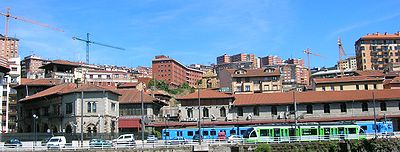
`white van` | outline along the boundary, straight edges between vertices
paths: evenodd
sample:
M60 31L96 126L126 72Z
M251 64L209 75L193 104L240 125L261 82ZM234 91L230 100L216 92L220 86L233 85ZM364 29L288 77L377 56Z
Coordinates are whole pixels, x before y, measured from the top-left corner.
M121 135L116 139L113 140L113 144L116 146L134 146L136 145L135 141L134 134L125 134Z
M47 148L64 148L66 143L66 138L63 136L57 136L50 138L47 143L47 145L46 143Z

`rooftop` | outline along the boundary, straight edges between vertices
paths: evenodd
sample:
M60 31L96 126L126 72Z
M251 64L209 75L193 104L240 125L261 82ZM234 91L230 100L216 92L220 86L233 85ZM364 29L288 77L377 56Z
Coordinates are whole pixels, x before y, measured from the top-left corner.
M399 32L392 34L388 34L387 32L383 33L380 33L379 32L370 34L369 33L366 35L361 37L360 39L363 40L378 39L400 39L400 32Z
M127 104L132 103L136 104L141 103L141 100L140 91L136 89L115 89L114 91L122 95L119 98L119 103L122 104ZM152 103L158 99L156 99L147 94L143 93L143 103Z
M357 82L375 81L383 81L383 78L378 78L363 76L347 76L347 77L329 78L315 78L313 79L314 83L318 84L329 83L340 83Z
M233 98L233 96L225 93L220 92L215 90L207 89L204 89L200 90L200 98L203 99L218 99L229 98ZM178 97L177 100L197 99L198 99L198 93L196 90L194 93L190 93L190 94Z
M260 68L256 69L227 69L225 70L233 76L231 77L254 77L271 76L280 76L280 71L277 69L273 69L273 72L269 72L267 68ZM242 71L245 73L241 74L236 74L236 71Z

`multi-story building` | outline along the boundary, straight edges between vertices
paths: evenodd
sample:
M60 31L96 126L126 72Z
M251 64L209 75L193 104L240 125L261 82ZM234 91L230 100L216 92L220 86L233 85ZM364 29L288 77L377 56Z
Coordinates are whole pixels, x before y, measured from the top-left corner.
M139 81L136 79L131 77L131 75L127 72L120 71L116 71L96 70L88 70L85 74L85 82L91 84L93 84L101 86L117 86L118 84L131 83L136 83Z
M20 57L19 56L18 51L19 43L19 39L10 37L7 37L7 41L6 38L2 35L0 33L0 50L1 56L7 59L14 58ZM7 48L4 47L6 46Z
M207 88L214 89L219 88L219 82L217 74L213 71L215 70L209 70L205 72L202 77L200 85L200 88Z
M118 98L120 94L112 90L106 89L102 87L86 84L80 85L69 83L55 86L37 93L31 96L19 100L18 105L19 109L18 118L18 132L33 132L33 115L39 116L36 121L37 131L40 132L49 132L56 133L60 132L69 133L78 133L82 132L90 134L103 133L109 133L113 134L118 132L118 127L119 105ZM81 117L83 117L83 122L81 122ZM81 128L81 124L83 124L83 128Z
M7 87L4 88L4 84L7 84L7 79L5 79L5 75L10 71L8 63L8 59L7 59L4 57L0 56L0 84L2 84L2 86L0 88L0 98L3 104L5 100L6 102L7 100L7 96L8 90L7 92ZM2 104L0 111L1 112L0 123L0 130L1 132L5 132L7 129L5 131L5 124L3 120L6 119L3 116L3 109L5 109Z
M384 70L387 64L392 63L398 63L400 58L399 54L400 52L400 32L393 34L384 33L384 34L377 33L369 34L363 36L355 42L356 57L357 63L357 68L360 70Z
M26 57L21 61L21 76L22 78L35 79L45 78L45 74L44 76L45 70L41 68L40 67L48 63L50 61L41 58L37 56L33 55L30 55Z
M225 69L223 68L219 68L219 66L227 67L232 67L232 65L237 65L237 63L251 62L251 68L258 68L260 67L258 58L253 54L249 54L242 53L238 54L230 56L226 54L225 54L221 56L217 57L217 69ZM217 70L217 73L221 72L219 71L221 70ZM230 63L232 64L229 64ZM228 63L228 66L227 65Z
M357 70L357 64L356 57L348 57L348 58L341 61L338 61L337 66L338 70L342 69L345 70L351 69L352 70Z
M226 54L225 54L221 56L218 56L217 59L217 64L230 63L231 61L230 56Z
M203 71L198 70L190 68L187 67L174 59L167 57L169 56L159 55L161 56L156 56L152 61L152 68L154 77L156 80L160 80L164 81L169 85L173 86L177 86L181 85L185 83L189 84L191 86L196 86L198 81L202 79Z
M219 75L220 72L225 69L236 69L240 68L249 69L253 69L254 67L253 62L232 62L230 63L224 63L216 65L215 66L215 70L218 75Z
M263 93L270 92L282 92L282 81L280 75L281 75L279 69L273 68L261 68L257 69L228 69L224 70L219 74L220 86L223 89L229 90L233 93L237 94L238 93L255 93L259 92Z
M280 65L283 64L283 60L278 56L273 56L269 55L271 56L261 57L260 59L261 63L261 67L268 66L276 65Z
M9 58L8 60L8 64L10 68L10 72L5 76L2 84L3 90L2 107L1 111L3 116L2 119L2 131L7 132L5 133L12 132L16 132L17 110L16 106L17 104L17 91L12 87L18 86L21 81L21 79L20 72L21 74L20 58L16 57L18 58Z

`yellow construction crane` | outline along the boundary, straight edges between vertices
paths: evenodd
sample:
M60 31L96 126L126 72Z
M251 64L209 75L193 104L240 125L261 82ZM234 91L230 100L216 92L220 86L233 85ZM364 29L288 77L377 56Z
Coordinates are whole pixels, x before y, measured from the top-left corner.
M7 45L8 37L7 39L8 30L8 26L9 18L22 21L33 24L48 28L56 31L63 32L65 32L61 29L52 27L49 25L45 24L35 21L27 19L20 17L15 16L10 14L10 7L6 8L6 13L4 13L0 12L0 16L1 15L5 16L5 27L4 40L5 38L4 45L4 50L6 53L7 49Z
M338 49L339 53L339 63L338 65L341 73L341 77L345 76L344 75L344 70L342 66L342 58L343 54L345 56L347 56L342 46L341 40L339 36L338 38L338 43L339 51Z
M303 51L306 55L307 53L307 61L309 74L309 78L308 85L310 85L311 79L311 72L310 59L310 55L319 56L317 57L322 57L321 55L311 52L311 51L308 47L307 49Z

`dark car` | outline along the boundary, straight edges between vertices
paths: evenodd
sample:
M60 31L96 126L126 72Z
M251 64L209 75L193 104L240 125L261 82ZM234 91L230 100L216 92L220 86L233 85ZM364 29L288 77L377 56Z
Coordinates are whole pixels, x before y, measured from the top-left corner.
M46 146L46 145L51 138L52 137L46 137L48 138L44 138L41 142L41 146Z
M192 139L193 139L193 142L199 142L201 140L202 142L203 138L201 135L197 134L195 134Z
M13 139L7 140L4 145L4 146L12 148L18 147L22 147L22 144L20 140L15 138Z
M103 139L91 139L89 143L89 146L93 148L94 147L112 147L112 143Z

